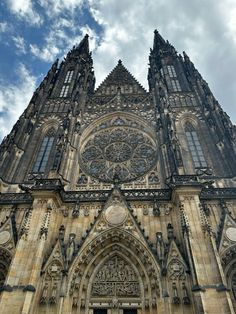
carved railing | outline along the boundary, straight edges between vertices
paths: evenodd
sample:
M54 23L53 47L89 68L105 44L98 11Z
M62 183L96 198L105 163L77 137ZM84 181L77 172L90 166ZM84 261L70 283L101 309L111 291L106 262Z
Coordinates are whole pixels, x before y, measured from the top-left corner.
M37 179L34 185L20 185L21 189L25 191L25 193L0 193L0 204L17 204L32 203L33 199L31 192L36 190L54 191L59 194L63 202L67 203L86 202L94 201L103 202L107 200L112 190L77 191L65 191L60 179ZM236 199L236 188L223 188L205 187L199 180L198 176L173 176L171 182L169 189L151 189L122 190L123 195L127 201L139 200L152 201L156 200L163 201L170 201L173 187L186 184L191 185L202 185L202 190L199 198L203 200L218 199Z

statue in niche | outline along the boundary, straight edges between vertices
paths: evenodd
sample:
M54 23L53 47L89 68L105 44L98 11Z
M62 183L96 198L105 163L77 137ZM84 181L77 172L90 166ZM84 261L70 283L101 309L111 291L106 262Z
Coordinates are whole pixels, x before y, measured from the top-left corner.
M176 132L171 131L170 135L171 137L171 142L174 154L176 160L177 166L183 166L182 156L181 151L180 144L176 134Z
M62 125L64 130L68 129L70 124L70 120L69 117L66 117L63 121Z
M58 170L60 166L62 154L62 147L60 146L58 146L56 150L56 151L53 163L52 170Z
M41 304L45 304L47 303L48 289L48 285L46 282L43 288L39 303Z
M154 201L153 208L153 215L156 216L160 216L161 212L160 211L160 206L159 202L155 199Z
M73 208L72 216L73 218L77 218L79 215L80 210L80 206L79 201L77 201L74 210Z
M159 183L159 179L157 175L156 176L155 172L151 172L151 173L148 177L148 182L152 184L158 184Z
M56 303L57 291L57 285L58 284L54 283L52 288L51 297L49 298L49 302L50 304L54 304Z
M78 184L82 184L86 185L88 181L88 179L86 175L85 174L81 174L77 182Z
M27 134L31 134L31 133L33 129L33 125L34 125L32 121L33 120L29 120L27 125L26 132Z
M80 120L78 120L75 125L75 132L78 133L80 132L81 125Z
M67 244L66 251L66 261L68 267L68 264L72 261L75 250L75 242L74 240L76 235L73 233L72 232L69 236L69 240Z
M164 261L165 248L164 244L163 237L161 232L157 232L156 235L156 239L157 243L156 245L157 251L157 255L160 262L163 267Z

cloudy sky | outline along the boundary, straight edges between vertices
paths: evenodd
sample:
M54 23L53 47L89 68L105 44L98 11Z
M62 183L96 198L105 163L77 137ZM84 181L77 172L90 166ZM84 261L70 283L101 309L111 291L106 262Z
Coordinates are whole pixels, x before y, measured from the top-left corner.
M1 0L0 6L0 139L7 134L28 103L34 91L48 70L51 64L57 57L62 58L73 45L78 43L87 32L90 36L90 46L93 52L96 81L98 85L117 63L118 59L122 59L124 64L139 81L147 88L147 75L149 50L153 42L153 30L157 28L164 38L169 40L179 52L185 50L208 83L214 94L224 109L231 117L233 122L236 123L236 1L232 0L217 1L212 0L70 0Z

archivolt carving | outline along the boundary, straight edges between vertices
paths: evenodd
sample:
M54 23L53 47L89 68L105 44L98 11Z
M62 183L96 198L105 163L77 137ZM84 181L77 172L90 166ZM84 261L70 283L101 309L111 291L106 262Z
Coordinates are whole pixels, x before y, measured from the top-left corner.
M150 305L152 299L158 297L159 293L159 267L155 259L144 244L137 239L131 234L126 231L116 228L112 228L103 232L87 245L79 254L72 265L68 278L70 284L69 291L72 306L77 307L89 307L89 303L94 298L101 298L106 295L111 303L113 297L120 298L135 298L144 304L146 299L150 300ZM86 305L83 301L86 300Z

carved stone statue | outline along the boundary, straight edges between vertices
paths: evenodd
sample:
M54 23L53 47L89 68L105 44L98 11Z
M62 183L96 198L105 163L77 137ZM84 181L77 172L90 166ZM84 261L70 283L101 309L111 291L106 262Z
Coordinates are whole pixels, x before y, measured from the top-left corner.
M73 233L72 232L69 236L69 240L67 244L66 253L66 261L68 265L72 260L73 256L73 255L75 251L75 242L74 240L76 235Z

